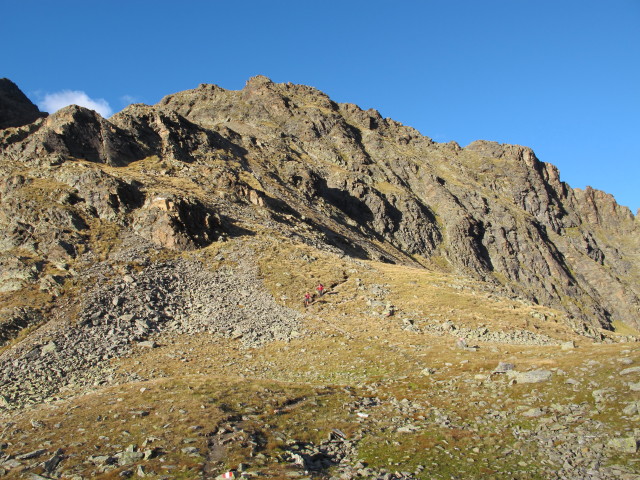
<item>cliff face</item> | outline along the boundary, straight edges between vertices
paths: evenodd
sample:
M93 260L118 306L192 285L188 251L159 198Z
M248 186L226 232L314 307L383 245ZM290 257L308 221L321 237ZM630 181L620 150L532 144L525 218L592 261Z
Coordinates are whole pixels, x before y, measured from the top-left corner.
M592 335L598 327L610 328L615 320L640 328L640 223L627 208L618 206L611 196L595 190L577 191L560 181L556 167L539 161L530 148L479 141L462 148L454 143L438 144L411 128L351 104L337 104L320 91L305 86L273 83L265 77L254 77L241 91L228 91L210 84L172 95L153 106L133 105L107 120L81 107L68 107L44 119L36 111L31 123L15 122L0 132L0 243L4 274L0 288L7 293L44 280L50 266L72 261L80 253L95 250L106 225L118 235L128 231L166 248L194 249L226 236L244 235L265 227L321 248L339 249L349 255L444 269L493 283L499 291L564 311L570 323ZM53 275L69 276L68 270Z

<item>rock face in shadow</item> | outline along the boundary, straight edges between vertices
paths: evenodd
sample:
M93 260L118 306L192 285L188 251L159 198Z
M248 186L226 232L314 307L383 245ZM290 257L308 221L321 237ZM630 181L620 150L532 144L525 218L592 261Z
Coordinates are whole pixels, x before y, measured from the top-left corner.
M47 116L45 112L40 112L37 106L31 102L17 86L10 80L6 78L0 78L0 129L12 127L19 127L33 122L39 118Z
M6 141L8 153L13 153L29 157L61 156L118 166L122 166L144 157L143 153L129 133L118 128L103 118L95 111L75 105L70 105L59 110L32 127L34 131L29 133L24 139L22 135L8 135Z
M399 123L350 104L337 104L319 90L306 86L274 83L262 76L250 79L243 90L229 91L211 84L165 97L156 105L132 105L106 121L95 112L73 106L30 124L0 131L2 171L31 170L4 183L1 200L8 205L23 202L31 211L12 216L5 208L0 225L6 252L30 243L23 231L36 231L47 208L67 213L46 216L57 225L73 225L61 230L61 241L73 244L93 232L92 222L112 222L119 229L133 232L163 248L198 249L221 237L264 228L322 248L340 249L348 255L443 269L489 282L512 296L559 309L575 327L593 335L597 327L609 328L615 320L640 328L640 222L609 195L592 189L575 190L560 180L558 169L539 160L530 148L479 140L463 148L453 142L442 145ZM35 241L32 248L46 259L50 254Z

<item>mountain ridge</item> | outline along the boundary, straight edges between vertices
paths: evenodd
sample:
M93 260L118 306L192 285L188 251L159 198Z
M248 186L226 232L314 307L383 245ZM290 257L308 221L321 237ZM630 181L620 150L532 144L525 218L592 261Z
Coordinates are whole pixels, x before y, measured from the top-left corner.
M252 201L274 211L290 209L300 217L300 204L318 224L350 243L354 235L363 250L378 251L375 241L384 244L390 261L415 262L416 255L429 259L440 256L456 271L498 284L532 301L562 309L592 327L611 328L611 321L620 320L638 328L640 301L638 265L626 264L640 249L633 237L640 225L629 209L617 205L610 195L591 189L575 190L561 181L556 167L538 160L531 148L478 140L461 149L456 143L440 144L372 110L364 111L353 105L336 103L313 87L274 83L264 76L252 77L243 90L231 91L210 85L169 95L153 106L131 105L107 120L81 107L70 106L28 125L4 131L4 157L21 155L32 160L54 156L81 159L119 167L153 156L185 166L203 165L220 151L234 159L215 170L213 188L227 189L236 196L254 195ZM622 234L628 253L618 243L608 244Z
M638 218L603 191L572 189L560 180L558 169L539 160L530 148L485 141L440 144L374 111L334 102L317 89L254 78L239 92L208 85L170 95L154 105L134 104L107 119L86 108L71 105L47 116L38 114L0 132L0 474L4 478L124 478L134 476L167 479L269 478L411 480L463 478L633 480L639 475L640 430L638 318L640 276Z

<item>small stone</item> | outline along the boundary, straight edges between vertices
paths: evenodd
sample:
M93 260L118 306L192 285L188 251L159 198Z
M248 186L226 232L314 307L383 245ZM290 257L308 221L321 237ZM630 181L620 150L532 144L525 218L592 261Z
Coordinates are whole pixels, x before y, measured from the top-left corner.
M141 411L133 411L129 413L135 418L136 417L140 418L145 417L149 415L149 411L139 410Z
M63 459L63 455L57 454L53 456L48 460L43 463L44 468L47 473L52 473L58 466ZM61 450L57 451L61 453Z
M396 430L399 433L412 433L418 430L418 427L417 427L413 425L407 425L402 427L401 427Z
M112 464L116 461L113 457L106 455L101 455L99 456L95 456L89 457L89 461L99 466L104 465L108 465Z
M155 447L154 449L148 449L144 451L144 459L147 460L154 457L156 452L156 451Z
M466 349L468 345L467 344L466 340L463 338L461 337L457 339L456 343L456 347L462 349Z
M181 449L182 453L190 455L195 455L199 454L199 450L197 447L189 446L191 447L186 447Z
M620 438L615 438L608 441L607 447L614 450L625 453L636 453L638 449L638 440L634 437L624 437Z
M118 464L121 466L129 465L138 461L142 460L144 457L144 453L140 452L133 452L127 451L121 453L118 459Z
M24 454L16 456L16 459L21 460L25 460L32 459L38 457L47 451L44 449L38 449L40 450L35 450L31 452Z
M610 388L603 388L605 389L600 389L592 391L592 395L596 403L599 403L611 400L611 394L614 390Z
M545 413L539 408L532 408L522 413L522 415L526 417L535 418L543 415Z
M49 343L42 347L41 351L41 355L44 356L46 355L57 351L57 346L54 341L50 341Z
M9 469L13 469L21 466L22 464L23 463L15 459L11 459L4 461L2 465L7 468Z
M625 369L621 371L620 370L620 375L625 375L637 373L640 373L640 366L635 366L637 367L633 367Z
M515 367L516 366L512 363L503 362L499 362L498 366L493 370L493 373L505 373L509 371L512 371Z
M632 402L623 409L623 413L627 415L633 415L637 414L640 410L639 411L639 406L640 402Z

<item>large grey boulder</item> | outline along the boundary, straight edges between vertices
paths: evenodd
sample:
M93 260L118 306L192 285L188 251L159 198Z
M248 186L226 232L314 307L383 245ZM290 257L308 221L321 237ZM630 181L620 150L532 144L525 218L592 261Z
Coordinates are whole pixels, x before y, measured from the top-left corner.
M510 370L506 372L508 376L516 383L539 383L544 382L550 380L553 374L550 370L536 370L524 372L519 372L514 370Z

